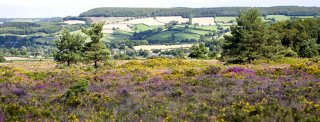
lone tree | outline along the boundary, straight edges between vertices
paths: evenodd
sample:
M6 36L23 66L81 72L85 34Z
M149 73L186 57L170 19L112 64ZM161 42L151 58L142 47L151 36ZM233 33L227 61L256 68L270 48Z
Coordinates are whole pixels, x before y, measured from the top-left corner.
M191 25L193 24L193 16L192 13L189 17L189 19L188 24Z
M71 34L68 30L64 29L62 31L59 39L55 41L56 46L58 49L59 50L55 56L55 60L59 62L67 62L68 66L72 63L76 63L80 61L81 61L81 55L82 51L86 39L87 38L78 34Z
M231 36L225 36L226 41L223 49L224 49L222 54L227 61L233 63L237 63L248 62L250 63L256 59L265 58L270 58L276 54L280 50L281 46L281 41L277 38L277 34L273 32L268 30L268 26L262 21L260 12L255 9L248 9L250 10L240 12L240 14L237 18L237 26L231 26Z
M101 40L103 38L103 34L102 31L104 23L98 23L96 24L92 24L90 28L82 31L84 33L90 37L91 41L85 44L84 53L84 55L88 61L93 61L94 63L94 67L97 68L98 68L98 63L99 61L103 61L109 58L110 53L106 46Z

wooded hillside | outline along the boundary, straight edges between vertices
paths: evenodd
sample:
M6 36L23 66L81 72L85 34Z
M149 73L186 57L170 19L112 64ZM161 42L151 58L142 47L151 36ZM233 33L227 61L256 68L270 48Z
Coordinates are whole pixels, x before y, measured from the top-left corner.
M81 14L80 13L80 17L130 17L153 16L179 16L188 17L191 15L194 17L199 17L220 16L237 16L241 10L246 10L250 8L251 7L226 7L204 8L186 8L182 7L174 8L132 8L110 7L104 7L102 8L95 8ZM309 7L287 6L278 6L276 7L258 7L257 9L261 10L262 14L265 15L277 15L298 16L313 16L320 15L320 7Z

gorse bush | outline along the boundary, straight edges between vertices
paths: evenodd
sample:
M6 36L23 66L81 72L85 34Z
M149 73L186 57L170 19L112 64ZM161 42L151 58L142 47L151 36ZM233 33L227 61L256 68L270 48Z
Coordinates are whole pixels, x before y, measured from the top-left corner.
M5 106L4 105L3 110L7 118L5 119L8 121L17 121L24 117L27 113L27 110L19 105L15 104L9 104Z

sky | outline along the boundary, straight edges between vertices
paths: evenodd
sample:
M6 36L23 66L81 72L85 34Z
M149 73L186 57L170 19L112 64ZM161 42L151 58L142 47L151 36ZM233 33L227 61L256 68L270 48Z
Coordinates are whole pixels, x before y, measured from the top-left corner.
M58 17L73 16L77 16L81 13L90 9L98 7L159 7L163 8L174 7L190 7L194 8L201 7L226 7L235 6L258 7L283 6L316 6L320 7L320 0L0 0L0 18L35 18Z

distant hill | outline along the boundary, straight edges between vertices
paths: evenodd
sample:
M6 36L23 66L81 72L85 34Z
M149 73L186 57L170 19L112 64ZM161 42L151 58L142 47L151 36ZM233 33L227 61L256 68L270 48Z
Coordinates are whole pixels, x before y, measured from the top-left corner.
M253 7L225 7L203 8L187 8L183 7L171 8L135 8L113 7L104 7L102 8L96 8L92 9L80 14L80 17L132 17L155 16L177 16L188 17L191 15L194 17L201 17L222 16L234 16L238 15L239 11L251 8ZM255 7L258 9L265 15L276 15L297 16L313 16L320 15L320 7L310 7L288 6L277 6L275 7Z

